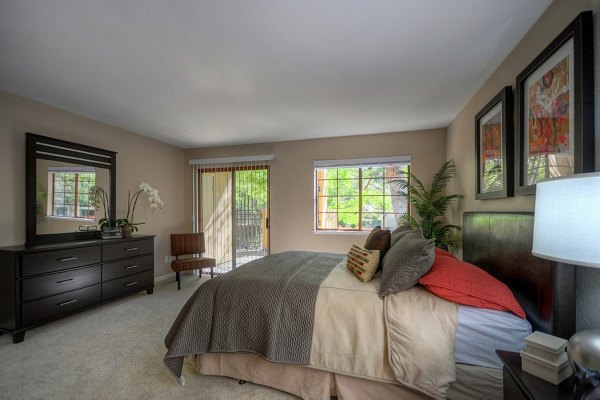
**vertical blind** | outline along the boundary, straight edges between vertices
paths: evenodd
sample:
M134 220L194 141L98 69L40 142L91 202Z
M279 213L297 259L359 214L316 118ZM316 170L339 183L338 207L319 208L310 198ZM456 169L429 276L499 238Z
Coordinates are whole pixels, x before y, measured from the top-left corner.
M259 250L268 248L268 237L262 234L268 222L264 217L268 212L268 194L263 190L262 183L267 181L267 169L274 157L270 155L190 160L193 171L193 226L194 232L204 231L206 246L206 256L217 259L217 272L225 272L250 260L265 255Z

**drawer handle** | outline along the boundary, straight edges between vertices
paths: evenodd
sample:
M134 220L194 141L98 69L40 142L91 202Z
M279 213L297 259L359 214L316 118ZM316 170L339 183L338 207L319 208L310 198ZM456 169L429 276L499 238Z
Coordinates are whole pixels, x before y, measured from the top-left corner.
M77 302L77 299L72 299L74 300L70 300L62 303L57 304L60 306L63 306Z
M64 284L69 283L74 281L74 279L67 279L65 280L55 282L58 284Z
M131 247L133 248L129 248L123 249L126 251L134 251L139 249L136 247Z
M77 257L67 257L63 258L58 258L57 261L62 262L77 260Z
M137 265L132 265L124 267L124 269L128 269L126 270L136 268L139 266Z
M138 283L138 281L133 281L135 282L131 282L124 285L124 286L128 287L130 286L137 285Z

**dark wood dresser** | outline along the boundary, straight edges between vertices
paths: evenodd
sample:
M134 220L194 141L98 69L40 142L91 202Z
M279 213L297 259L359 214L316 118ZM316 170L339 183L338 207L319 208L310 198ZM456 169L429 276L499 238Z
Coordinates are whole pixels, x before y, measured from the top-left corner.
M137 235L130 238L105 240L93 240L29 246L16 246L0 248L0 330L12 332L14 344L23 341L26 330L122 297L146 290L148 294L152 294L154 285L154 236Z

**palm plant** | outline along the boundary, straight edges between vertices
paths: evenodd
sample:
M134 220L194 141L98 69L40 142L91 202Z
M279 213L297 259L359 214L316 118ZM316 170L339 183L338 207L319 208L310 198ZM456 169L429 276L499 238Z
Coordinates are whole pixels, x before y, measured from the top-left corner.
M426 188L420 179L409 172L405 173L408 178L393 181L398 186L400 194L406 197L412 208L418 216L418 220L408 213L401 218L401 222L410 224L413 228L421 228L424 238L435 239L435 246L447 251L456 252L461 246L460 226L445 223L444 215L451 203L462 198L462 194L445 194L446 186L455 175L455 165L453 160L447 160L434 176L430 189Z

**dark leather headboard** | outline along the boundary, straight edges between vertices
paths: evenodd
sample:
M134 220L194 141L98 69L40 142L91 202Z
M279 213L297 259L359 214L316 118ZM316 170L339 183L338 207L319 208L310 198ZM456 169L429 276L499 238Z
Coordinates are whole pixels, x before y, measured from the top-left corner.
M536 257L531 254L533 235L533 213L493 212L466 212L463 216L463 259L478 266L508 285L523 308L534 329L568 339L576 331L575 280L576 269L574 266L553 262Z

